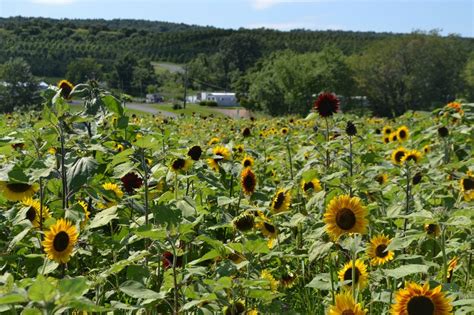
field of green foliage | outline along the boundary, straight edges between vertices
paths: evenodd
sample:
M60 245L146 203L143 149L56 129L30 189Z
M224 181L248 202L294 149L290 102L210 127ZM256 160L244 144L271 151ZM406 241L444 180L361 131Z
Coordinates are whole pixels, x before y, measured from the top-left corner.
M474 104L453 102L432 112L408 112L394 119L358 117L340 112L336 95L322 92L315 101L313 112L308 116L233 120L228 117L197 114L176 118L128 115L119 99L91 83L71 87L64 81L59 88L51 88L44 93L44 109L40 112L3 114L0 121L0 314L116 313L131 314L312 314L350 315L375 314L419 315L470 314L474 311L473 247L474 173ZM72 96L84 100L84 111L71 111L66 100Z

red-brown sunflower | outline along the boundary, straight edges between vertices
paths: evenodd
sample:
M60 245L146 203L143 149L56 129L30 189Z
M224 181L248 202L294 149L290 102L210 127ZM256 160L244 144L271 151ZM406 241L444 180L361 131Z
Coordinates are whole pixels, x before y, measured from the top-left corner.
M320 93L317 99L314 104L314 108L318 111L319 115L324 118L332 116L333 114L338 112L339 108L340 102L336 95L334 93L326 92L322 92L324 93Z

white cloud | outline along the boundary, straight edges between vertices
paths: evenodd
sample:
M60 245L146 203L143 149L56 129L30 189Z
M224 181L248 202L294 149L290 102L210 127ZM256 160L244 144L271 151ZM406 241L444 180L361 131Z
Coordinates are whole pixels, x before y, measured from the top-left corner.
M256 23L248 25L247 28L253 29L256 28L262 28L273 29L283 31L287 31L297 29L320 30L343 30L346 28L341 25L318 25L313 22L306 22L296 21L294 22L272 23Z
M32 4L50 5L68 5L73 3L77 1L75 0L30 0Z
M260 10L266 9L282 3L311 3L327 1L334 1L332 0L249 0L253 8Z

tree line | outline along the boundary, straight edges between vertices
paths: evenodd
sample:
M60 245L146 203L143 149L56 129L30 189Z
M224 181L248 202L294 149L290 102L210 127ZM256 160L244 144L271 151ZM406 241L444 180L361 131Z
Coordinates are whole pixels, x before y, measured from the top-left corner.
M142 95L159 91L173 96L182 95L185 83L189 89L236 91L242 105L254 110L262 110L274 115L307 113L315 94L325 90L335 91L343 97L343 106L347 110L365 105L376 115L398 115L409 109L428 109L453 99L461 97L472 100L474 91L474 40L453 35L441 37L437 32L402 34L363 32L295 30L287 32L264 29L250 30L246 29L230 30L173 23L132 20L63 20L18 17L14 18L0 18L0 63L6 64L19 57L30 66L31 73L36 76L65 77L74 83L95 79L108 83L109 87L134 95ZM151 61L157 60L185 63L186 73L155 73Z

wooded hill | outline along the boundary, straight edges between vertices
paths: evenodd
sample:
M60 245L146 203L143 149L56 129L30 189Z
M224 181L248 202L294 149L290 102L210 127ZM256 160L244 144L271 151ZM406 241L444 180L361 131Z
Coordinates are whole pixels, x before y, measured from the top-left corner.
M402 37L407 35L388 33L338 31L320 31L296 30L287 32L265 29L243 29L235 30L174 23L119 19L110 20L96 19L61 19L13 17L9 18L0 18L0 64L13 57L23 57L31 66L33 74L40 76L50 76L59 77L64 76L68 63L78 58L90 57L95 59L107 68L120 56L131 53L138 58L184 63L194 59L199 53L212 54L243 41L251 42L257 56L264 56L279 50L290 49L298 53L320 51L327 46L335 46L347 55L358 53L375 41L391 37ZM463 42L474 49L474 40L465 38ZM240 67L246 70L253 64L245 64Z

